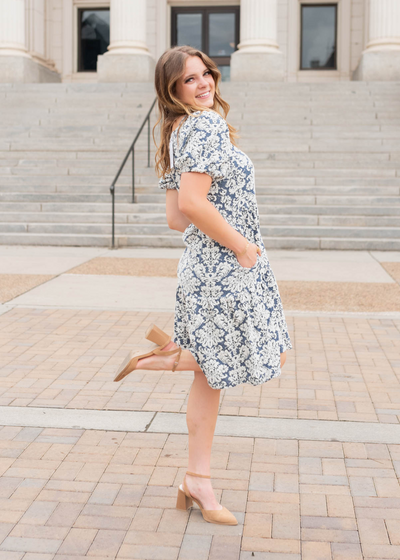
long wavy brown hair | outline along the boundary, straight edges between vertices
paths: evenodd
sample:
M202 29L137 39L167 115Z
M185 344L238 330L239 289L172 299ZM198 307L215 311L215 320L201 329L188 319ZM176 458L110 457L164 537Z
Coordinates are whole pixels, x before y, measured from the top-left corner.
M229 104L222 99L219 89L219 83L221 79L221 74L216 65L206 54L189 46L178 46L167 50L158 60L155 70L155 85L158 101L159 117L153 128L153 138L156 145L155 132L156 127L160 123L160 142L155 157L156 171L159 178L171 171L169 156L169 143L174 123L178 117L191 114L196 111L213 110L225 118L230 110ZM176 97L176 82L183 76L185 69L186 59L191 56L198 56L212 75L215 85L215 90L213 106L209 108L193 105L184 104ZM228 124L231 142L236 145L235 140L238 136L236 129Z

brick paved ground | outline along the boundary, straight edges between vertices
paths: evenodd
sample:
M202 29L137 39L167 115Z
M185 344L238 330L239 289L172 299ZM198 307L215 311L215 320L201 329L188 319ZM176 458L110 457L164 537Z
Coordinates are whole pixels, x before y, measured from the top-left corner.
M123 560L400 560L400 445L274 439L274 434L258 437L215 436L212 456L211 475L217 498L234 513L240 523L232 528L205 523L196 504L188 513L175 508L177 490L187 467L187 435L181 434L31 427L0 425L0 560ZM145 344L144 333L153 322L172 334L173 312L165 312L13 307L0 315L0 407L71 409L111 411L160 411L185 414L193 372L133 372L120 383L113 383L114 372L127 351ZM258 387L244 385L221 392L220 415L302 419L354 421L360 424L400 424L400 318L394 317L287 314L287 320L293 346L281 377ZM395 281L376 293L377 282L364 285L354 283L353 297L343 300L346 282L337 282L324 295L318 286L329 282L278 282L284 298L285 288L292 290L292 303L302 290L307 309L330 297L351 311L363 300L370 311L392 309L384 300L399 310L393 294L399 289L399 263L382 264ZM21 274L0 276L3 299L23 292L48 279ZM135 259L110 259L120 275L130 275ZM92 259L79 274L107 274L101 259ZM153 264L141 262L143 276L156 274ZM171 259L162 266L167 275L175 265Z
M400 445L360 444L229 437L215 437L212 459L212 478L218 500L236 514L238 526L229 527L206 523L196 505L189 513L175 509L177 486L182 482L187 462L187 437L183 435L130 433L87 430L4 427L0 432L1 503L0 518L0 560L68 560L116 558L142 559L233 560L267 559L292 560L329 560L396 559L400 557L400 489L397 477L400 473Z
M119 383L113 382L115 370L129 350L150 343L143 338L148 326L154 323L172 334L174 313L163 313L15 308L0 316L0 362L3 366L0 381L0 405L97 409L186 412L186 403L193 377L193 372L152 372L137 369ZM243 385L221 392L221 414L233 415L400 423L400 320L344 317L295 317L286 317L294 349L287 352L288 359L281 377L260 386Z

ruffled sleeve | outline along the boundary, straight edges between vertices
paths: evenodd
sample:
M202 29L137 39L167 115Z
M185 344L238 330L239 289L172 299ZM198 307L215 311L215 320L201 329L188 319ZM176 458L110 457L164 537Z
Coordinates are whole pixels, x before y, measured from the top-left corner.
M178 187L176 183L172 174L173 173L166 173L159 181L158 185L160 189L178 189Z
M185 127L185 132L179 144L174 163L174 167L178 173L191 172L205 173L211 176L213 180L217 181L226 177L230 166L230 159L231 145L229 135L229 129L225 120L220 115L213 111L198 111L190 116Z

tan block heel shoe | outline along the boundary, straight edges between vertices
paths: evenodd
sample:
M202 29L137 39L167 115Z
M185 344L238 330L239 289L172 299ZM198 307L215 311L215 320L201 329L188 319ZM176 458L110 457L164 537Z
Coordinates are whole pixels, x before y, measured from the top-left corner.
M175 371L178 365L182 350L182 348L178 346L177 348L167 351L163 351L162 348L166 345L164 344L161 346L155 345L149 352L145 353L135 352L131 352L127 355L125 359L118 369L116 376L113 381L117 382L121 380L131 372L136 369L138 361L142 358L150 356L154 354L159 355L170 355L178 353L178 355L172 367L172 371Z
M194 501L199 507L205 521L212 523L227 525L237 525L238 522L234 515L224 506L219 510L207 510L203 508L201 502L190 494L186 484L185 477L183 483L183 488L179 485L176 506L177 509L186 510L191 507ZM187 471L186 474L204 478L212 478L208 475L203 475Z
M171 340L171 336L161 329L154 324L148 328L145 334L145 338L153 342L162 347L166 346Z

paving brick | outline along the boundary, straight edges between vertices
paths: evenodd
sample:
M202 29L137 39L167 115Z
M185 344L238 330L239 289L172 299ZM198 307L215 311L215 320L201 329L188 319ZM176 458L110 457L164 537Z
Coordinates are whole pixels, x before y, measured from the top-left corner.
M352 496L376 496L377 494L373 479L374 478L368 477L363 477L359 476L359 477L353 476L355 477L349 477L349 481L351 489Z
M385 522L391 545L400 545L400 520L390 519L386 519ZM374 523L378 520L373 520ZM372 543L375 544L377 543Z
M331 543L332 555L332 560L364 560L364 556L363 556L361 548L359 544L339 543Z
M24 524L40 525L44 525L49 519L58 505L54 502L44 502L36 501L28 508L26 512L21 518L20 522Z
M72 527L78 517L84 506L82 504L68 503L61 503L47 502L48 504L57 505L53 512L48 519L46 523L47 526L62 527Z
M163 512L163 510L159 508L152 508L140 507L136 512L130 527L131 530L140 531L156 531L161 519Z
M87 554L91 544L96 536L97 532L95 529L80 529L74 526L70 531L60 547L57 552L60 554L68 554L72 555L79 554Z
M383 519L358 519L358 523L360 538L361 542L363 545L368 543L373 544L390 544L388 534L385 523Z
M252 472L250 476L249 486L249 490L253 491L257 491L272 492L274 488L274 474L268 473Z
M247 537L243 536L242 543L242 550L254 551L255 552L286 553L296 554L300 553L300 541L288 539L272 539L252 537Z
M222 505L233 511L240 512L238 511L244 512L246 509L248 493L247 491L235 490L223 490L220 500L221 505Z
M74 527L92 529L103 529L124 530L128 530L131 520L130 518L122 517L99 516L93 515L81 515L75 520Z
M153 515L153 518L158 519L159 517L159 512L163 514L157 528L157 532L168 532L175 533L184 534L187 524L188 518L188 514L183 511L175 509L167 509L163 510L158 510L156 514ZM136 525L132 524L131 529L137 529Z
M215 535L212 540L210 552L208 560L239 560L240 556L240 551L241 537L237 536L229 536Z
M325 529L321 529L301 528L301 538L304 540L330 542L354 543L358 543L359 539L357 531L345 530Z
M331 549L330 543L316 542L306 541L302 543L301 549L302 551L302 560L332 560Z
M243 529L243 536L253 537L272 538L272 514L250 513L246 513L245 517L245 521Z
M326 495L349 496L350 494L350 488L346 485L347 486L334 485L312 484L300 484L300 494L321 494Z
M328 515L327 508L327 501L325 495L317 494L319 495L311 494L301 494L300 501L300 508L302 516L324 516Z
M283 539L288 538L298 540L300 540L300 518L298 515L294 515L274 514L272 522L272 538L277 539Z
M178 558L180 560L208 560L209 556L212 539L213 537L210 535L185 535L183 538L181 547L180 552Z
M374 482L377 494L380 497L400 497L400 486L399 482L397 478L390 479L388 478L384 478L374 477Z
M59 550L64 541L61 540L53 539L31 538L8 537L0 544L0 551L17 551L26 552L49 553L54 553Z
M118 552L118 557L122 559L126 558L130 559L159 560L177 560L180 548L176 547L163 546L143 545L137 545L127 544L123 543Z
M367 544L362 546L362 551L365 558L373 558L397 560L400 558L400 546L392 545L380 545L382 544L375 545L371 544Z
M22 552L0 551L0 560L22 560L23 557L28 558L28 556L23 552ZM41 560L52 560L52 559L54 555L50 554L46 556L48 557L43 557L43 559ZM34 560L33 558L30 560Z
M99 504L113 504L121 488L121 485L115 484L99 483L94 490L89 498L88 503Z
M25 560L52 560L55 558L59 559L59 555L55 556L54 554L50 553L49 554L43 553L31 553L29 552L25 554L24 559ZM0 556L0 560L1 560L1 554ZM12 560L12 558L8 559Z
M124 540L126 534L125 531L108 530L102 529L97 532L97 533L88 551L88 557L91 557L95 554L105 557L115 557L117 554L120 547Z
M327 497L328 515L331 517L342 517L351 518L355 517L354 507L353 504L353 500L351 496L340 496L328 495Z

